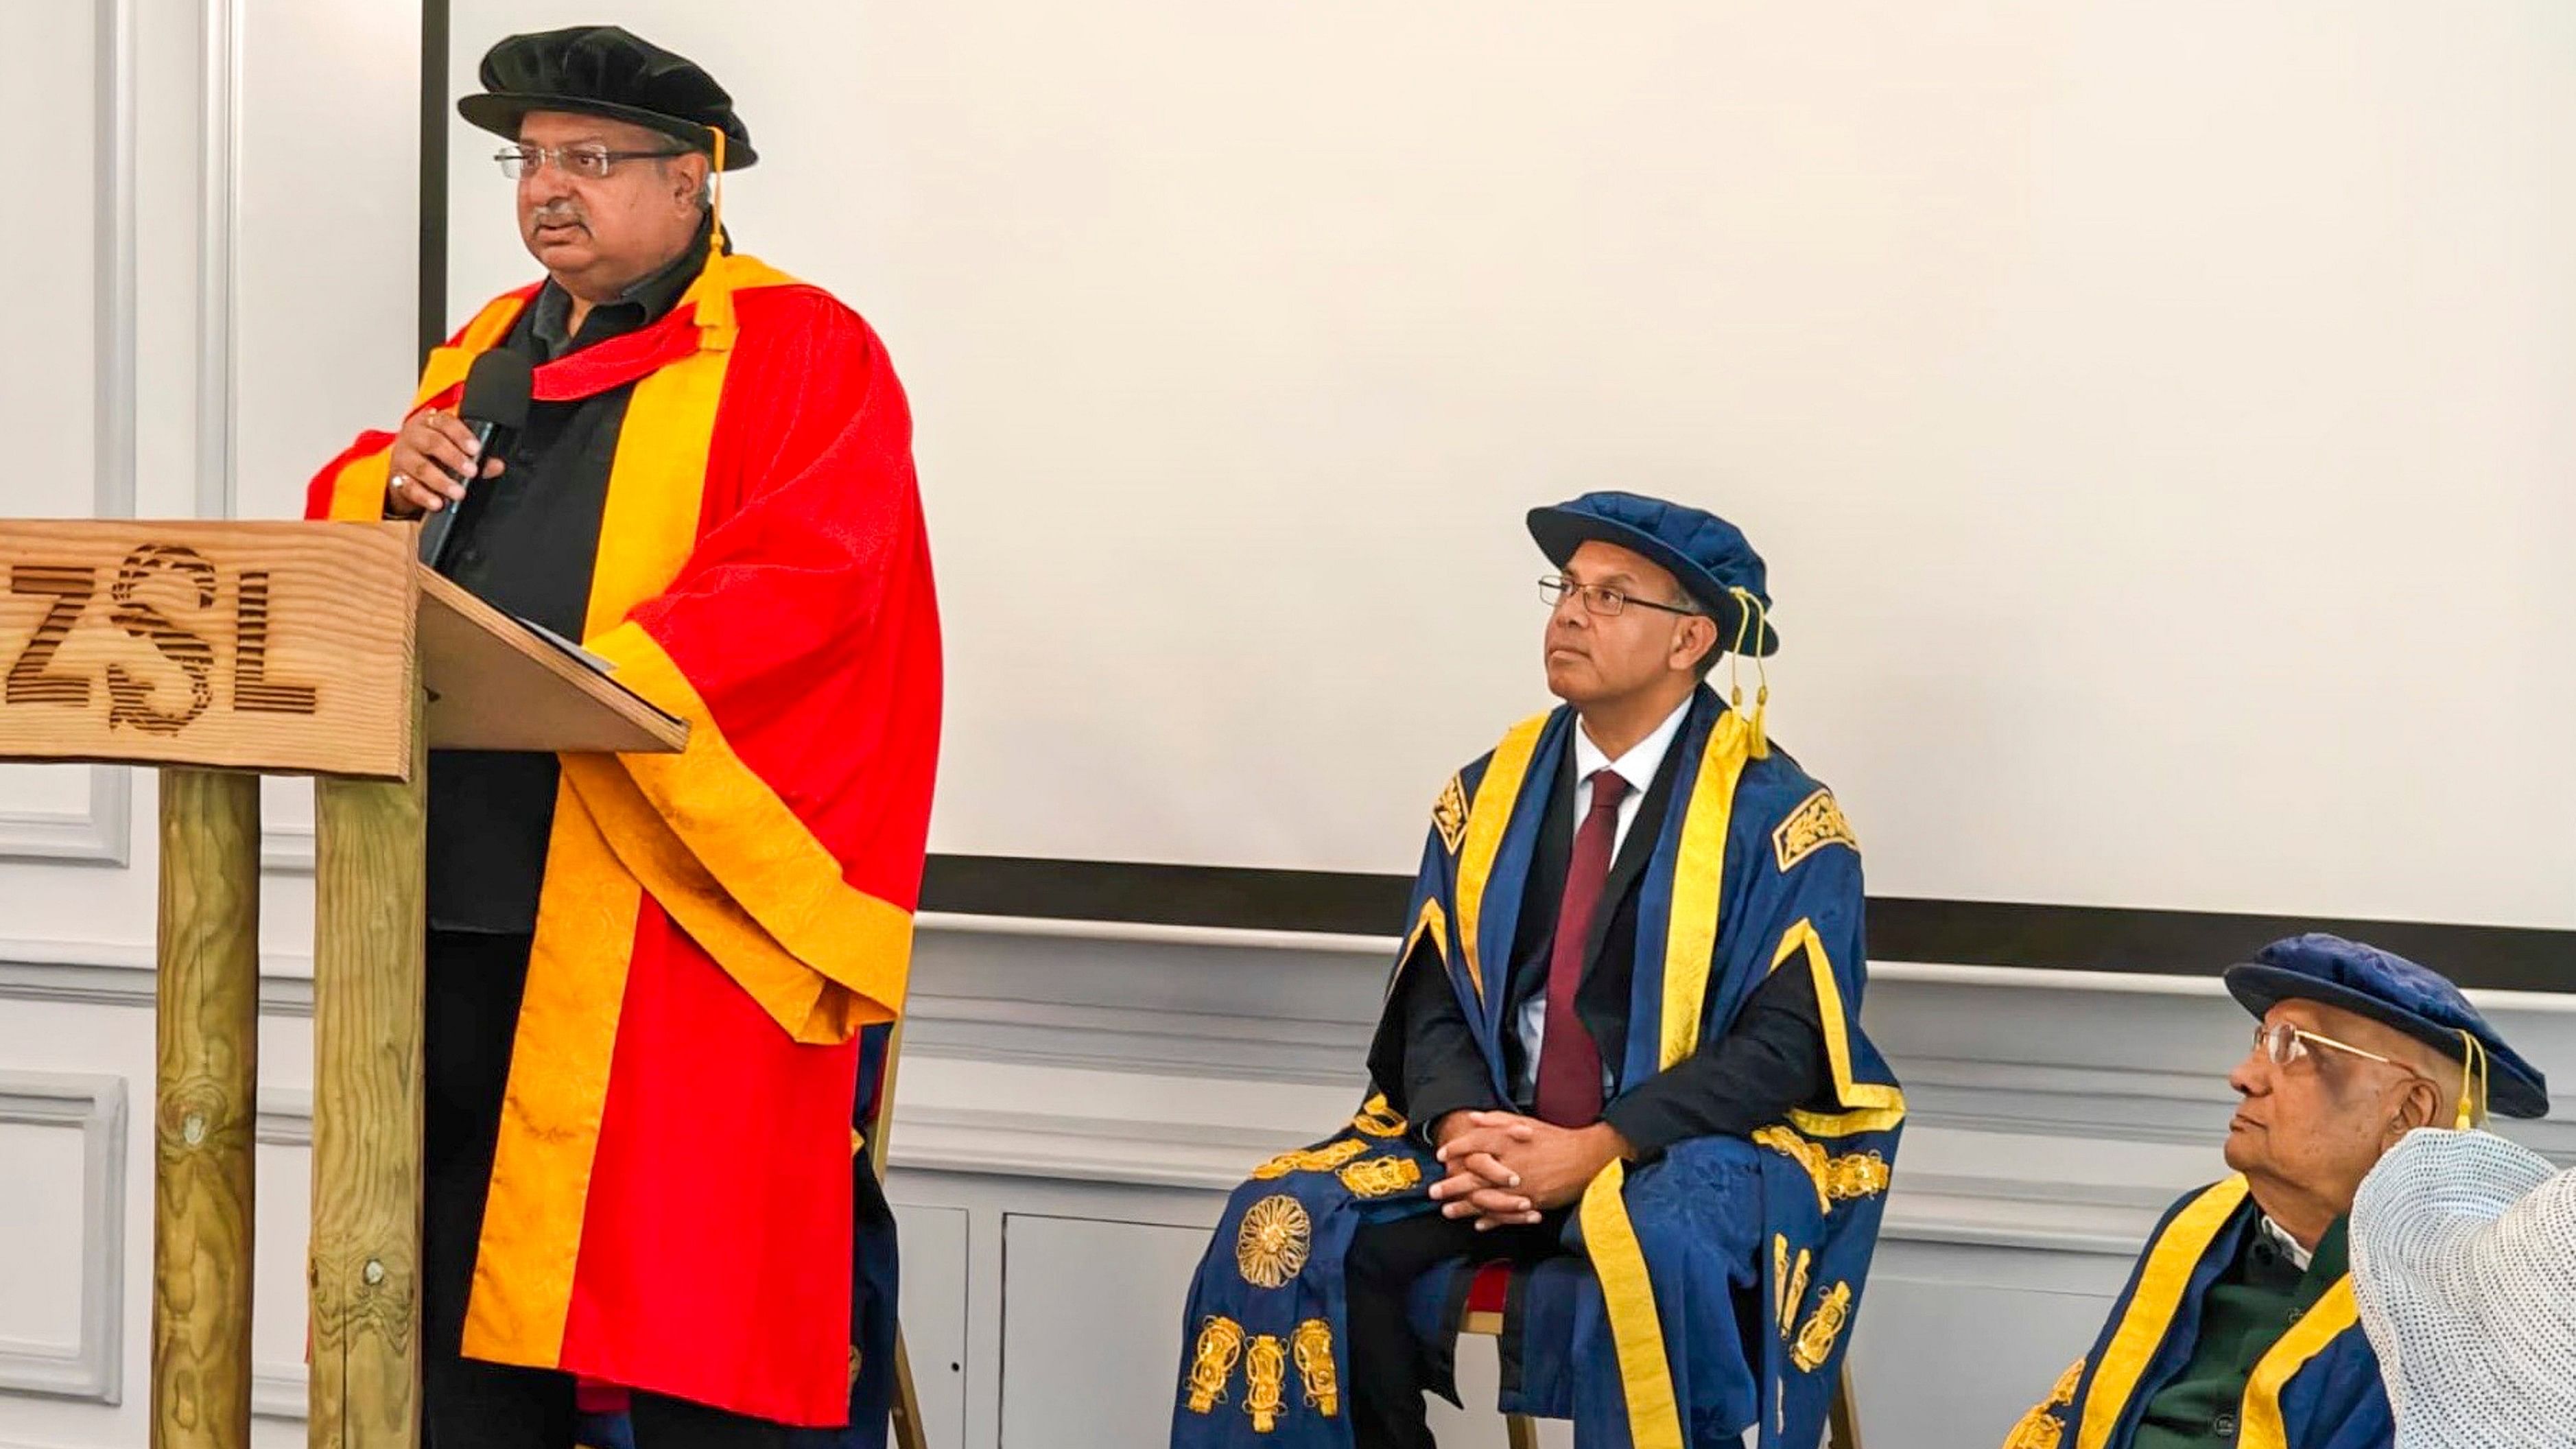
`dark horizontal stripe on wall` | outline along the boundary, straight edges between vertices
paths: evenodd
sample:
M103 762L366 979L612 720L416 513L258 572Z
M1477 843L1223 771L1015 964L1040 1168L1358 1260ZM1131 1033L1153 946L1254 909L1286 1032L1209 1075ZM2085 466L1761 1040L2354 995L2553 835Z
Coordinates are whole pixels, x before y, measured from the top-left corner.
M2276 939L2308 931L2325 931L2374 944L2436 968L2464 986L2557 992L2576 989L2576 931L2458 924L1872 897L1868 921L1871 954L1878 959L2132 972L2213 975Z
M446 337L449 155L447 93L450 52L450 0L423 0L421 14L419 160L417 181L419 222L416 311L418 347L422 362Z
M2576 989L2576 931L2415 922L2377 921L1887 897L1870 901L1869 932L1872 956L1888 960L2125 972L2212 975L2275 938L2321 929L2365 940L2433 966L2469 987L2553 991ZM993 856L936 855L928 863L921 906L930 911L994 916L1390 936L1403 931L1409 876Z
M1168 864L990 856L934 855L927 861L922 909L970 914L1182 926L1382 935L1400 934L1413 878L1403 876Z

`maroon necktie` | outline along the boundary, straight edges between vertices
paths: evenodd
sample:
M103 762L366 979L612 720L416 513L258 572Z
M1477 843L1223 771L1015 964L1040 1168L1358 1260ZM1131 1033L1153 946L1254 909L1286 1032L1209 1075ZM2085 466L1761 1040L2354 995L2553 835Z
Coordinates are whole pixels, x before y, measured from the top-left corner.
M1592 926L1611 864L1619 806L1628 789L1627 781L1607 767L1591 775L1592 803L1575 834L1550 957L1536 1087L1536 1116L1561 1127L1585 1127L1599 1120L1602 1103L1599 1049L1577 1014L1575 1000Z

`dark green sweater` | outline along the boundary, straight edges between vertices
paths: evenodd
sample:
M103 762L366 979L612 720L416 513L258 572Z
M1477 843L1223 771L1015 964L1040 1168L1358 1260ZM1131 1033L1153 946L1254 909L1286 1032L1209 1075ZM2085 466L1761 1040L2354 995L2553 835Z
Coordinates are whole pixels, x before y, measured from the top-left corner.
M2234 1261L2208 1288L2190 1355L2179 1374L2150 1398L2131 1442L2133 1449L2209 1449L2236 1444L2240 1405L2252 1371L2267 1351L2347 1272L2346 1222L2338 1218L2320 1239L2305 1272L2256 1224L2248 1227Z

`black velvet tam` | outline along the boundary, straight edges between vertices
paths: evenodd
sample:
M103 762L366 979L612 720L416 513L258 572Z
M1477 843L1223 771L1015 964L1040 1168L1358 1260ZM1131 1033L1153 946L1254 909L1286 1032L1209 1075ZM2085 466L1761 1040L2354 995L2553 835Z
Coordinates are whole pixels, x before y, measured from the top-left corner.
M671 136L696 150L713 152L716 131L724 135L724 170L747 168L758 158L729 94L699 65L614 26L600 25L510 36L496 44L483 59L479 75L486 92L460 98L457 110L470 124L516 141L522 119L530 112L552 111L603 116L644 126Z

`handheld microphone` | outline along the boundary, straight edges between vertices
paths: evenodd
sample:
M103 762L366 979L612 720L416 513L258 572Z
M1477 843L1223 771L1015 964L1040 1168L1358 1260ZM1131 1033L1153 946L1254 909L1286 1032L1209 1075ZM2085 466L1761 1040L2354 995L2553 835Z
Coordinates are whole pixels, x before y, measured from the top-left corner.
M477 444L473 477L460 479L469 489L468 499L453 500L425 520L419 539L419 559L434 570L440 569L457 521L479 479L481 463L525 425L531 404L533 367L525 355L504 348L496 348L477 355L468 372L458 410L459 418L473 431Z

